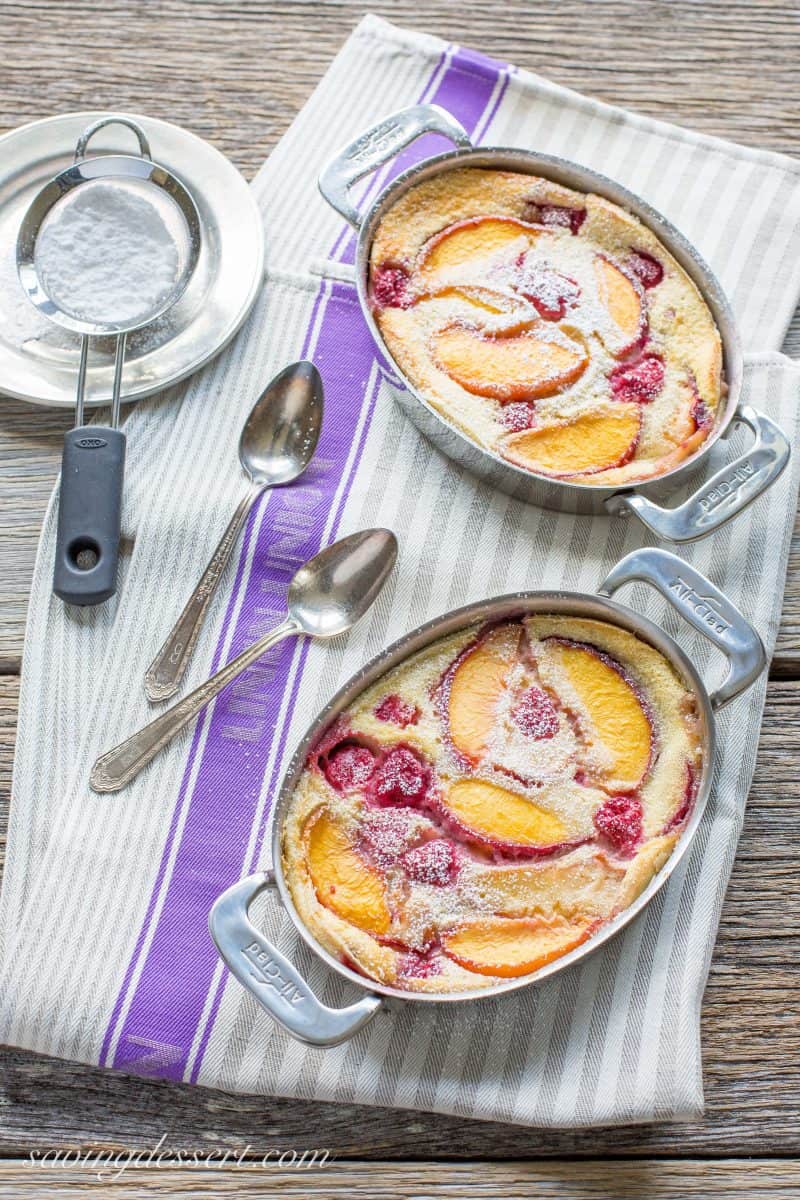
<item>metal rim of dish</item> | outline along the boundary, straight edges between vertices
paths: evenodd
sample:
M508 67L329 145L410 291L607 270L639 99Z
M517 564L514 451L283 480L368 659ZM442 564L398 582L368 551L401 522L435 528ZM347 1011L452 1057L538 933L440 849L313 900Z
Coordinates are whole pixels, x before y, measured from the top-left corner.
M275 809L272 840L273 871L280 901L306 944L328 967L365 989L395 999L444 1002L495 997L542 981L595 951L639 914L670 877L693 839L708 800L716 750L714 718L708 691L692 662L676 642L658 626L629 607L597 594L541 591L517 593L471 604L443 615L408 633L374 658L341 688L306 732L284 776ZM442 638L476 624L487 624L535 613L594 618L624 628L662 652L696 699L702 727L703 766L692 813L670 857L633 904L602 926L587 942L531 974L463 992L435 993L408 991L362 977L339 961L317 941L295 909L283 870L281 845L282 819L306 762L309 750L328 726L368 687L411 656Z
M356 230L355 279L362 314L376 346L402 382L395 396L411 420L442 452L493 487L544 508L581 513L622 516L634 514L659 536L676 542L697 540L734 517L775 481L785 467L792 449L784 433L769 417L742 401L743 357L740 338L731 307L713 272L693 245L664 216L630 190L598 172L566 159L520 148L475 147L456 119L436 105L418 105L387 117L341 150L320 173L318 184L325 199ZM663 474L617 487L575 482L526 470L472 439L442 413L402 374L383 339L368 301L371 245L380 220L405 192L424 180L465 166L516 171L545 178L583 193L594 192L633 214L658 237L699 289L721 333L726 394L721 401L714 430L688 458ZM446 137L458 148L425 158L402 172L360 211L348 198L354 183L375 171L422 134L433 132ZM701 482L696 492L675 508L665 508L654 502L673 496L677 488L707 467L708 453L735 423L748 425L757 438L747 451Z

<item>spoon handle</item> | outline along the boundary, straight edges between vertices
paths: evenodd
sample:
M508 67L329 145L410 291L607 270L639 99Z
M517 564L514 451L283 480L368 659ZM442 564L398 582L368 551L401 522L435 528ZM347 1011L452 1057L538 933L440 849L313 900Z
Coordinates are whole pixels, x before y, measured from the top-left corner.
M165 701L176 693L192 655L207 612L221 577L237 542L243 525L262 489L253 487L240 502L194 591L164 643L147 669L144 678L145 691L150 702Z
M90 785L93 791L100 793L116 792L126 786L222 689L278 642L301 632L300 627L288 616L281 624L246 649L232 661L179 702L95 762L90 777Z

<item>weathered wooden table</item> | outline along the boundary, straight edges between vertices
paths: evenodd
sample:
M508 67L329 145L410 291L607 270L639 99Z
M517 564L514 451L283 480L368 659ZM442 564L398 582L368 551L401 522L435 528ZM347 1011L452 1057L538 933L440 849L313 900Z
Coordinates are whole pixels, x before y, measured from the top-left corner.
M695 1124L556 1134L421 1114L233 1096L106 1073L11 1050L0 1052L0 1196L94 1194L345 1196L682 1196L800 1196L800 872L797 867L800 733L793 715L800 700L800 565L796 540L778 649L773 662L759 762L705 1000L703 1027L707 1092L707 1117ZM270 3L266 0L161 0L160 4L120 0L3 0L0 11L0 130L70 109L104 106L164 117L210 140L250 175L279 138L364 9L354 0ZM769 0L687 2L576 0L459 5L443 1L377 0L372 8L391 19L470 44L597 97L744 142L800 154L797 64L800 5ZM26 601L40 521L57 469L66 416L3 399L0 405L0 786L7 811ZM99 1183L89 1168L33 1170L28 1154L55 1149L151 1150L165 1134L165 1145L201 1155L247 1151L248 1168L141 1170ZM274 1151L330 1148L334 1166L313 1175L276 1167Z

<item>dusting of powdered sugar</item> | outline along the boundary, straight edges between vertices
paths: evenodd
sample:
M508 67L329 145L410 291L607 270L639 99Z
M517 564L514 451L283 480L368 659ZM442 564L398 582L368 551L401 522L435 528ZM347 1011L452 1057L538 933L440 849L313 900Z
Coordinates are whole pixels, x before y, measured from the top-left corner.
M43 223L36 241L35 268L45 290L58 308L77 319L91 323L123 326L143 323L163 306L176 286L185 257L188 235L183 218L173 201L158 191L154 198L152 186L97 180L78 187L55 206Z
M61 329L42 315L27 298L21 288L17 269L15 240L8 240L0 253L0 336L2 340L16 349L30 343L41 344L58 356L62 354L68 361L77 356L79 342L76 336Z

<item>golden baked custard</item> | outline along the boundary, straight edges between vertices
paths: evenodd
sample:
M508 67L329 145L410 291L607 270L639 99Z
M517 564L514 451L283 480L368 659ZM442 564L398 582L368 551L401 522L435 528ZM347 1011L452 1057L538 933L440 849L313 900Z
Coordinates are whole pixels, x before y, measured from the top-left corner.
M652 232L627 211L596 195L581 194L531 175L466 167L446 172L410 188L381 219L371 248L370 301L386 346L407 378L430 404L477 443L529 472L588 485L617 486L662 475L693 454L709 435L723 393L721 340L711 313L693 282Z
M315 744L289 804L282 832L283 869L297 912L318 942L351 968L385 984L415 992L456 992L489 986L503 979L527 975L580 945L634 900L670 855L694 801L701 761L698 719L693 699L662 654L615 624L547 614L470 629L440 640L387 673L358 699Z

